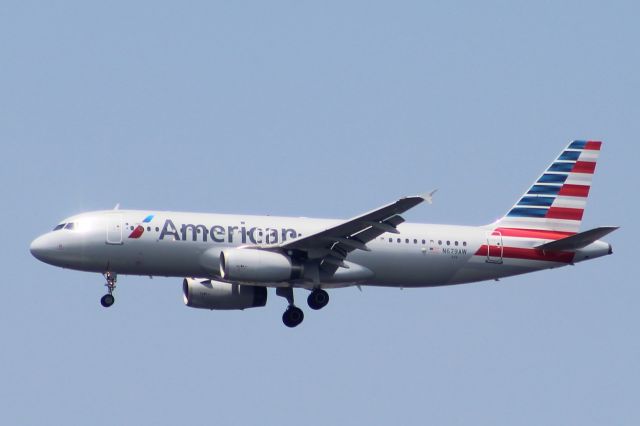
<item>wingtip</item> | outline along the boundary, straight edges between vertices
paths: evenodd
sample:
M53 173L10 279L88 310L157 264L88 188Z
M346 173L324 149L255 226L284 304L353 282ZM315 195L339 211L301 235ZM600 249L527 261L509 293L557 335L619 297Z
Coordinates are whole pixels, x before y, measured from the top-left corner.
M434 203L433 202L433 195L439 190L437 189L433 189L433 190L427 193L420 194L419 197L430 204Z

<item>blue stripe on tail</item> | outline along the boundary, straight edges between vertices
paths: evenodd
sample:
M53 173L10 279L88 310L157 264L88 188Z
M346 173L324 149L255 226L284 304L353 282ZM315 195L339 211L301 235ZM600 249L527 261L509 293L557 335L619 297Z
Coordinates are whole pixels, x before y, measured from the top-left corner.
M566 174L549 174L545 173L538 179L538 183L564 183L568 177L568 175Z
M573 168L575 163L561 162L560 162L552 164L549 168L548 171L553 172L570 172Z
M571 149L584 149L586 145L587 142L585 141L573 141L569 146L568 148Z
M558 160L575 161L578 159L581 153L580 151L565 151L559 156Z
M552 197L537 197L525 196L518 202L518 206L551 206L556 198Z
M507 216L512 217L527 217L544 218L549 208L522 208L516 207L509 212Z
M556 195L560 192L561 186L551 185L533 185L527 193L527 194L531 194L536 195L534 194L549 195Z

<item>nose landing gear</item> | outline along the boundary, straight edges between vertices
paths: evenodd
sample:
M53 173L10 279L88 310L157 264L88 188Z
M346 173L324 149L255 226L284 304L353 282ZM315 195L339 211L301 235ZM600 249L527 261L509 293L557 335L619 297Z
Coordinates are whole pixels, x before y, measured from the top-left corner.
M115 301L115 299L113 295L111 294L105 294L100 300L101 305L106 308L106 307L110 307Z
M113 292L116 286L117 278L117 274L111 272L107 272L103 274L106 280L105 286L107 287L108 293L103 296L100 300L102 306L106 308L112 306L115 301L113 294Z

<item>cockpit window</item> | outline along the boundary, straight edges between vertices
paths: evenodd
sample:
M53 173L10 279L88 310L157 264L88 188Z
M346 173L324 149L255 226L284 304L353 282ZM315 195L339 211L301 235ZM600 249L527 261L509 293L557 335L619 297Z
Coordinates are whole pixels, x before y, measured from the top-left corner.
M55 227L54 227L53 231L56 231L61 229L67 224L63 223L61 224L59 224Z
M72 222L68 223L67 223L65 227L64 225L64 229L71 230L73 230L75 226L76 225Z

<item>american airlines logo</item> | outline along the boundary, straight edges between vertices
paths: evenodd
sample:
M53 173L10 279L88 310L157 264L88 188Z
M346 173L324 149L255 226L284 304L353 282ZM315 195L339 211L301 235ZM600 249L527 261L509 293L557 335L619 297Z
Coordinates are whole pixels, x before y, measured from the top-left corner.
M215 225L208 227L202 224L183 224L178 228L171 219L166 219L158 240L169 239L179 241L199 241L206 242L210 240L214 242L223 243L225 242L232 243L272 244L281 242L298 237L299 233L295 229L289 228L271 228L249 227L245 225L245 222L241 222L239 226L229 226Z
M135 227L135 228L131 233L128 238L134 239L138 239L139 238L143 235L145 228L140 224ZM142 223L149 223L153 220L154 216L155 215L151 214L144 219Z

